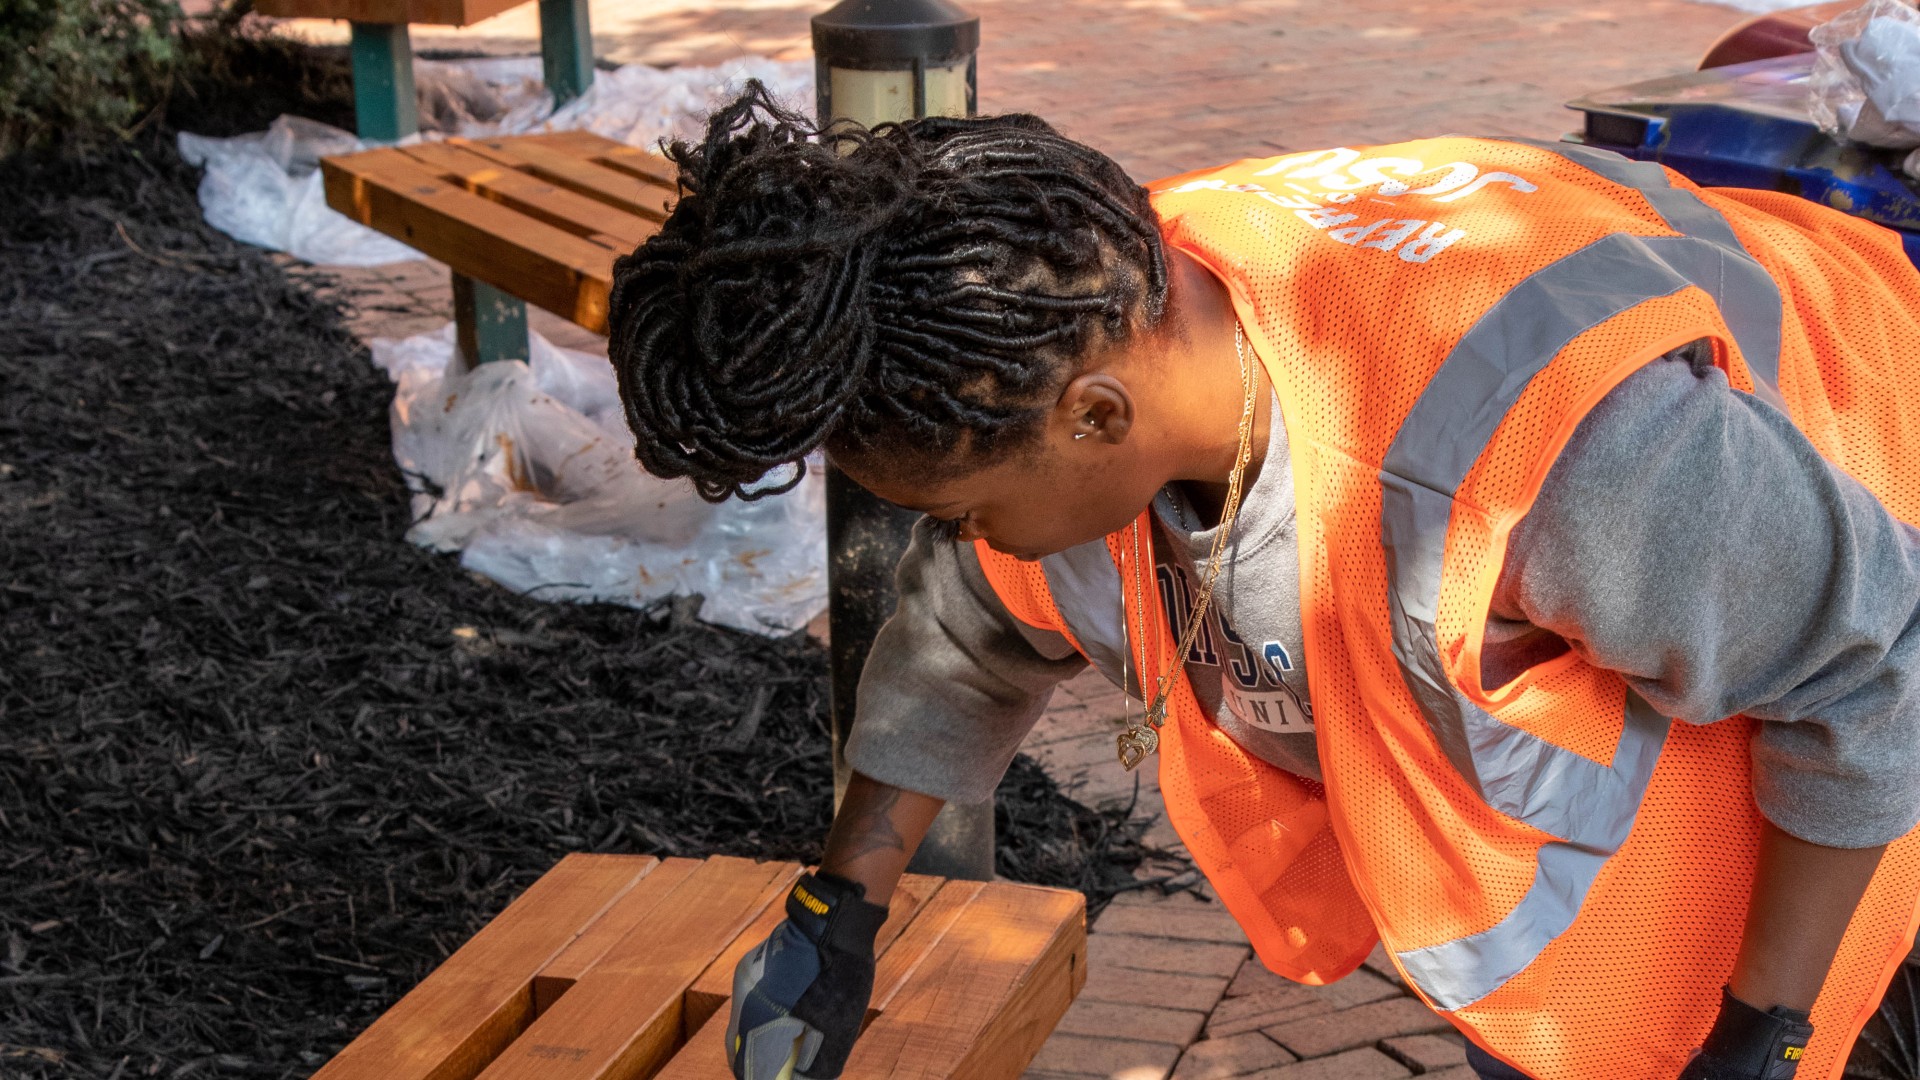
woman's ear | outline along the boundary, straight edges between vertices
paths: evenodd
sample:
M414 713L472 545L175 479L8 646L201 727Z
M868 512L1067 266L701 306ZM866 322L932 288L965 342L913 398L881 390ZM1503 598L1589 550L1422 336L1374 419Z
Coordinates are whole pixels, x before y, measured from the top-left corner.
M1103 372L1091 372L1076 377L1063 390L1056 407L1056 419L1074 441L1084 443L1092 441L1116 445L1125 441L1130 433L1135 414L1133 399L1123 383L1111 374Z

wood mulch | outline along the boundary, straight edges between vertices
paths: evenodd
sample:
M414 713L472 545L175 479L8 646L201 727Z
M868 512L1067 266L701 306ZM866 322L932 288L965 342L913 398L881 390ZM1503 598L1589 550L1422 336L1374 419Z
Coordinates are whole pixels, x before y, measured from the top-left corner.
M160 134L88 162L0 163L0 798L0 1076L15 1077L305 1076L569 850L815 859L830 815L824 650L802 636L773 641L702 625L683 603L650 609L546 604L514 595L406 542L408 496L389 453L388 385L343 326L342 313L262 255L206 228L193 195L197 178ZM1085 888L1096 905L1131 882L1145 822L1075 804L1025 759L1002 790L1003 871L1021 880Z

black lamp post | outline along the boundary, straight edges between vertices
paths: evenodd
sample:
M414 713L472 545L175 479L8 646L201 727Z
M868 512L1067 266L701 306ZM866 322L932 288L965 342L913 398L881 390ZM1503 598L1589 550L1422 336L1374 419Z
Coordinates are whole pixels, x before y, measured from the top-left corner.
M846 119L868 126L932 115L971 116L976 108L975 56L979 39L979 20L946 0L845 0L812 20L818 118L822 125ZM875 635L898 601L892 576L916 516L877 499L832 467L827 476L833 750L837 803L849 774L842 749L854 718L858 679ZM950 804L938 818L909 869L961 879L991 879L994 861L993 803L970 806Z

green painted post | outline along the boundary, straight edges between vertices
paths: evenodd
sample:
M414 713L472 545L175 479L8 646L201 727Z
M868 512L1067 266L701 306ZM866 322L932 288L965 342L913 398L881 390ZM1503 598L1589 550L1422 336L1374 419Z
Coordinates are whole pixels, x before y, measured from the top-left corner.
M530 357L526 306L524 302L483 282L455 272L452 278L457 345L468 367L497 360L526 360Z
M588 4L587 0L539 0L544 78L558 108L584 94L594 79L594 63Z
M371 141L392 142L419 131L418 110L408 26L404 24L351 23L351 59L358 135Z

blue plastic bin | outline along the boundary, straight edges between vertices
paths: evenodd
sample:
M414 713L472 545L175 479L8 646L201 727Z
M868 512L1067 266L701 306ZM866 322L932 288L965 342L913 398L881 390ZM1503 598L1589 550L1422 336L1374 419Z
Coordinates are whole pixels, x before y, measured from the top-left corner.
M1789 191L1900 231L1909 255L1920 266L1920 187L1900 170L1905 153L1840 143L1821 132L1807 113L1807 84L1814 58L1811 53L1773 58L1650 81L1593 94L1568 104L1585 115L1584 129L1567 139L1664 164L1704 185Z

